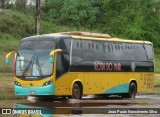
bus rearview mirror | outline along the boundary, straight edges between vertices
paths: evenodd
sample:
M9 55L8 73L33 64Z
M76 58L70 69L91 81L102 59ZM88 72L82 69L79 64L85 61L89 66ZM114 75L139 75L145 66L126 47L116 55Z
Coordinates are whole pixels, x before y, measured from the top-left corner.
M50 52L49 62L51 63L54 63L54 57L55 53L63 51L61 49L57 49Z
M15 54L16 52L17 51L13 51L9 52L6 56L6 64L9 64L10 62L10 60L11 56Z
M6 64L9 64L10 63L10 59L8 58L6 58Z
M50 64L51 63L54 63L54 57L51 56L49 59Z

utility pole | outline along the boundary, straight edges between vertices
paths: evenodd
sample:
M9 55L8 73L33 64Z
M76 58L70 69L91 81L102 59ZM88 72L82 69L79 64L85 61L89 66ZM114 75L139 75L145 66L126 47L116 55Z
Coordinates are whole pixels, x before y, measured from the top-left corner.
M36 12L35 25L35 31L38 36L40 32L40 0L36 0Z

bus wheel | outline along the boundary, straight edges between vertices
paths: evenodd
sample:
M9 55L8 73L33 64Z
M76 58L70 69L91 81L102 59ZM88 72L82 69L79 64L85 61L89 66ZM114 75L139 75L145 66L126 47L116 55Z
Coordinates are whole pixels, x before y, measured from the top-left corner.
M128 98L135 98L137 90L136 84L133 82L131 82L129 88Z
M76 82L73 86L72 91L72 99L81 99L82 97L82 92L80 87Z

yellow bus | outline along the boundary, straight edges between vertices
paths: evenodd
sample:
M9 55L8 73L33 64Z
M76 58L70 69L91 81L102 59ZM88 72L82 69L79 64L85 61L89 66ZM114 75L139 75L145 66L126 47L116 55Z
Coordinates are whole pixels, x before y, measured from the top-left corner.
M149 92L153 89L154 83L154 59L153 46L151 42L147 41L124 40L124 39L113 38L107 34L103 34L84 32L64 32L60 33L50 34L45 34L41 35L28 37L21 40L19 47L17 51L13 51L7 54L6 59L6 63L9 63L11 55L16 54L14 85L15 94L18 96L27 96L31 95L36 96L46 95L59 96L70 96L75 99L81 99L83 95L94 94L106 95L107 94L119 94L126 97L131 98L135 98L137 92Z

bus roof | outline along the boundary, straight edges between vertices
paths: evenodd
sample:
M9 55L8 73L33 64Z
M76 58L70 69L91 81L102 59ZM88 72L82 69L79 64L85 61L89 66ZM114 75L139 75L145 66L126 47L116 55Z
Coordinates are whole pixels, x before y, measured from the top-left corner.
M36 35L28 37L23 38L21 41L32 40L38 39L41 38L41 39L44 38L42 39L50 38L55 39L60 38L64 38L68 37L66 38L72 37L70 35L66 35L58 33L54 33L56 34L48 34Z
M121 42L136 43L141 43L152 44L152 43L148 41L134 40L122 39L113 37L113 38L109 35L108 34L94 33L86 32L75 31L71 32L64 32L54 33L56 34L69 35L73 37L73 38L84 39L95 40L110 41Z
M130 40L117 38L114 37L113 39L110 35L106 34L96 33L84 32L75 31L71 32L63 32L48 34L38 35L24 38L21 40L34 40L36 38L42 37L40 38L47 37L61 38L72 37L73 39L76 38L74 39L79 39L94 40L109 41L117 42L121 42L136 43L141 43L152 44L151 42L147 41L134 40Z
M92 37L103 38L107 38L107 39L111 38L111 36L107 34L98 33L84 32L77 31L74 31L70 32L61 32L61 34L70 35L81 36L88 37Z
M82 39L95 40L108 41L118 42L122 42L135 43L140 43L153 44L151 42L147 41L134 40L130 40L117 38L112 38L108 39L102 38L98 38L90 37L78 36L70 35L74 38Z

